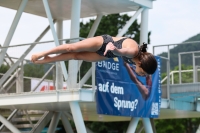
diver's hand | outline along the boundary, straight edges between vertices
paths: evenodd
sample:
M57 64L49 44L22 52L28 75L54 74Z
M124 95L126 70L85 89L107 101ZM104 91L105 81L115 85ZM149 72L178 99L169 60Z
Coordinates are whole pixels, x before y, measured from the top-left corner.
M104 53L104 57L106 55L108 51L112 51L116 50L116 47L112 44L114 43L109 42L106 46L106 49Z

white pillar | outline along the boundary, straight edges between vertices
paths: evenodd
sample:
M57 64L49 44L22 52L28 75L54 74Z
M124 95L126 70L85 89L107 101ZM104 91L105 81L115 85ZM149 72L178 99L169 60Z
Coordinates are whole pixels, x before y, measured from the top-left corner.
M56 62L56 89L59 90L57 89L62 89L63 87L63 75L61 66L60 62ZM63 39L63 21L62 20L58 20L56 24L57 33L58 39ZM61 44L62 44L62 41L58 42Z
M144 127L146 133L153 133L153 130L151 125L150 118L142 118L143 123Z
M81 0L74 0L72 1L71 16L71 25L70 38L77 38L79 37L80 23L80 16L81 4ZM78 61L74 60L70 60L69 63L69 68L68 66L69 74L69 80L70 88L76 88L77 82L77 77L78 67L79 69L78 65Z
M75 38L79 37L80 21L79 22L80 18L81 2L81 0L74 0L72 1L71 22L71 31L70 36L71 38ZM86 130L82 115L78 101L74 101L69 103L70 105L71 110L75 124L76 128L78 133L87 133ZM78 61L71 60L70 62L69 60L69 72L70 88L72 88L76 87L77 81L78 63Z
M144 42L148 43L148 9L146 8L142 11L141 16L141 24L140 39L140 45Z
M22 60L21 65L18 72L16 76L17 80L16 81L16 93L19 93L24 92L24 84L23 80L24 82L23 78L24 72L24 67L23 62Z
M140 118L136 117L137 118L132 118L130 122L126 133L134 133L136 129L138 122Z

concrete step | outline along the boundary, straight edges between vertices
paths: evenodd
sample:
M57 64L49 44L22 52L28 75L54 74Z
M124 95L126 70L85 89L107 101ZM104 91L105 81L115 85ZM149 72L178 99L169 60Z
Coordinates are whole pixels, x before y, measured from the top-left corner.
M26 112L30 115L42 115L47 111L35 110L29 110ZM27 114L23 111L16 113L19 115L25 115Z
M30 124L18 124L13 126L15 126L15 127L19 129L22 128L20 129L25 128L32 128L32 125Z
M29 121L26 117L24 118L14 118L13 117L12 122L24 122ZM31 121L34 122L32 121L37 121L41 118L39 117L30 117Z

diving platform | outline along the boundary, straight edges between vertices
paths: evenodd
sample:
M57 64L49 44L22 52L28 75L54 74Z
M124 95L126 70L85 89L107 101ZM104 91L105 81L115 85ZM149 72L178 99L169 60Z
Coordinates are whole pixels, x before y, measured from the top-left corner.
M67 112L71 114L70 105L69 107L69 102L74 101L78 101L84 121L99 121L103 122L124 121L130 121L131 117L114 116L97 114L95 98L95 92L97 92L93 89L74 89L70 90L66 89L68 90L49 91L41 92L30 92L15 94L17 93L1 94L0 97L0 108L5 109L14 109L12 108L23 110L40 110L44 111L63 112ZM158 119L165 119L184 118L188 118L199 117L200 113L197 109L200 108L198 104L198 101L193 100L193 102L189 101L183 101L173 100L175 99L168 100L164 98L162 98L160 115ZM176 93L176 89L173 89L173 86L171 86L171 95ZM190 88L186 89L188 90L184 90L181 92L185 92L187 91L191 92ZM181 97L181 93L179 92L179 93ZM189 86L192 87L192 85ZM184 86L186 85L181 85Z

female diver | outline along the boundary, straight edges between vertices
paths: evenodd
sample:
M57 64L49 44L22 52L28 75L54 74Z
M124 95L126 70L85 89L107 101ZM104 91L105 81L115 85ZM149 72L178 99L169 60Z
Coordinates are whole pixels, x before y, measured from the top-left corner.
M121 57L127 62L130 63L135 63L136 67L135 71L138 75L143 76L154 73L157 67L157 62L155 58L152 54L147 52L147 44L143 44L142 46L138 47L138 44L132 39L124 37L112 37L109 35L101 35L103 36L98 36L86 39L75 43L69 44L64 44L56 47L49 50L38 53L32 55L31 60L33 63L40 64L48 63L57 61L76 60L82 60L90 62L95 62L108 59L108 58ZM52 54L58 54L54 56L48 56Z

